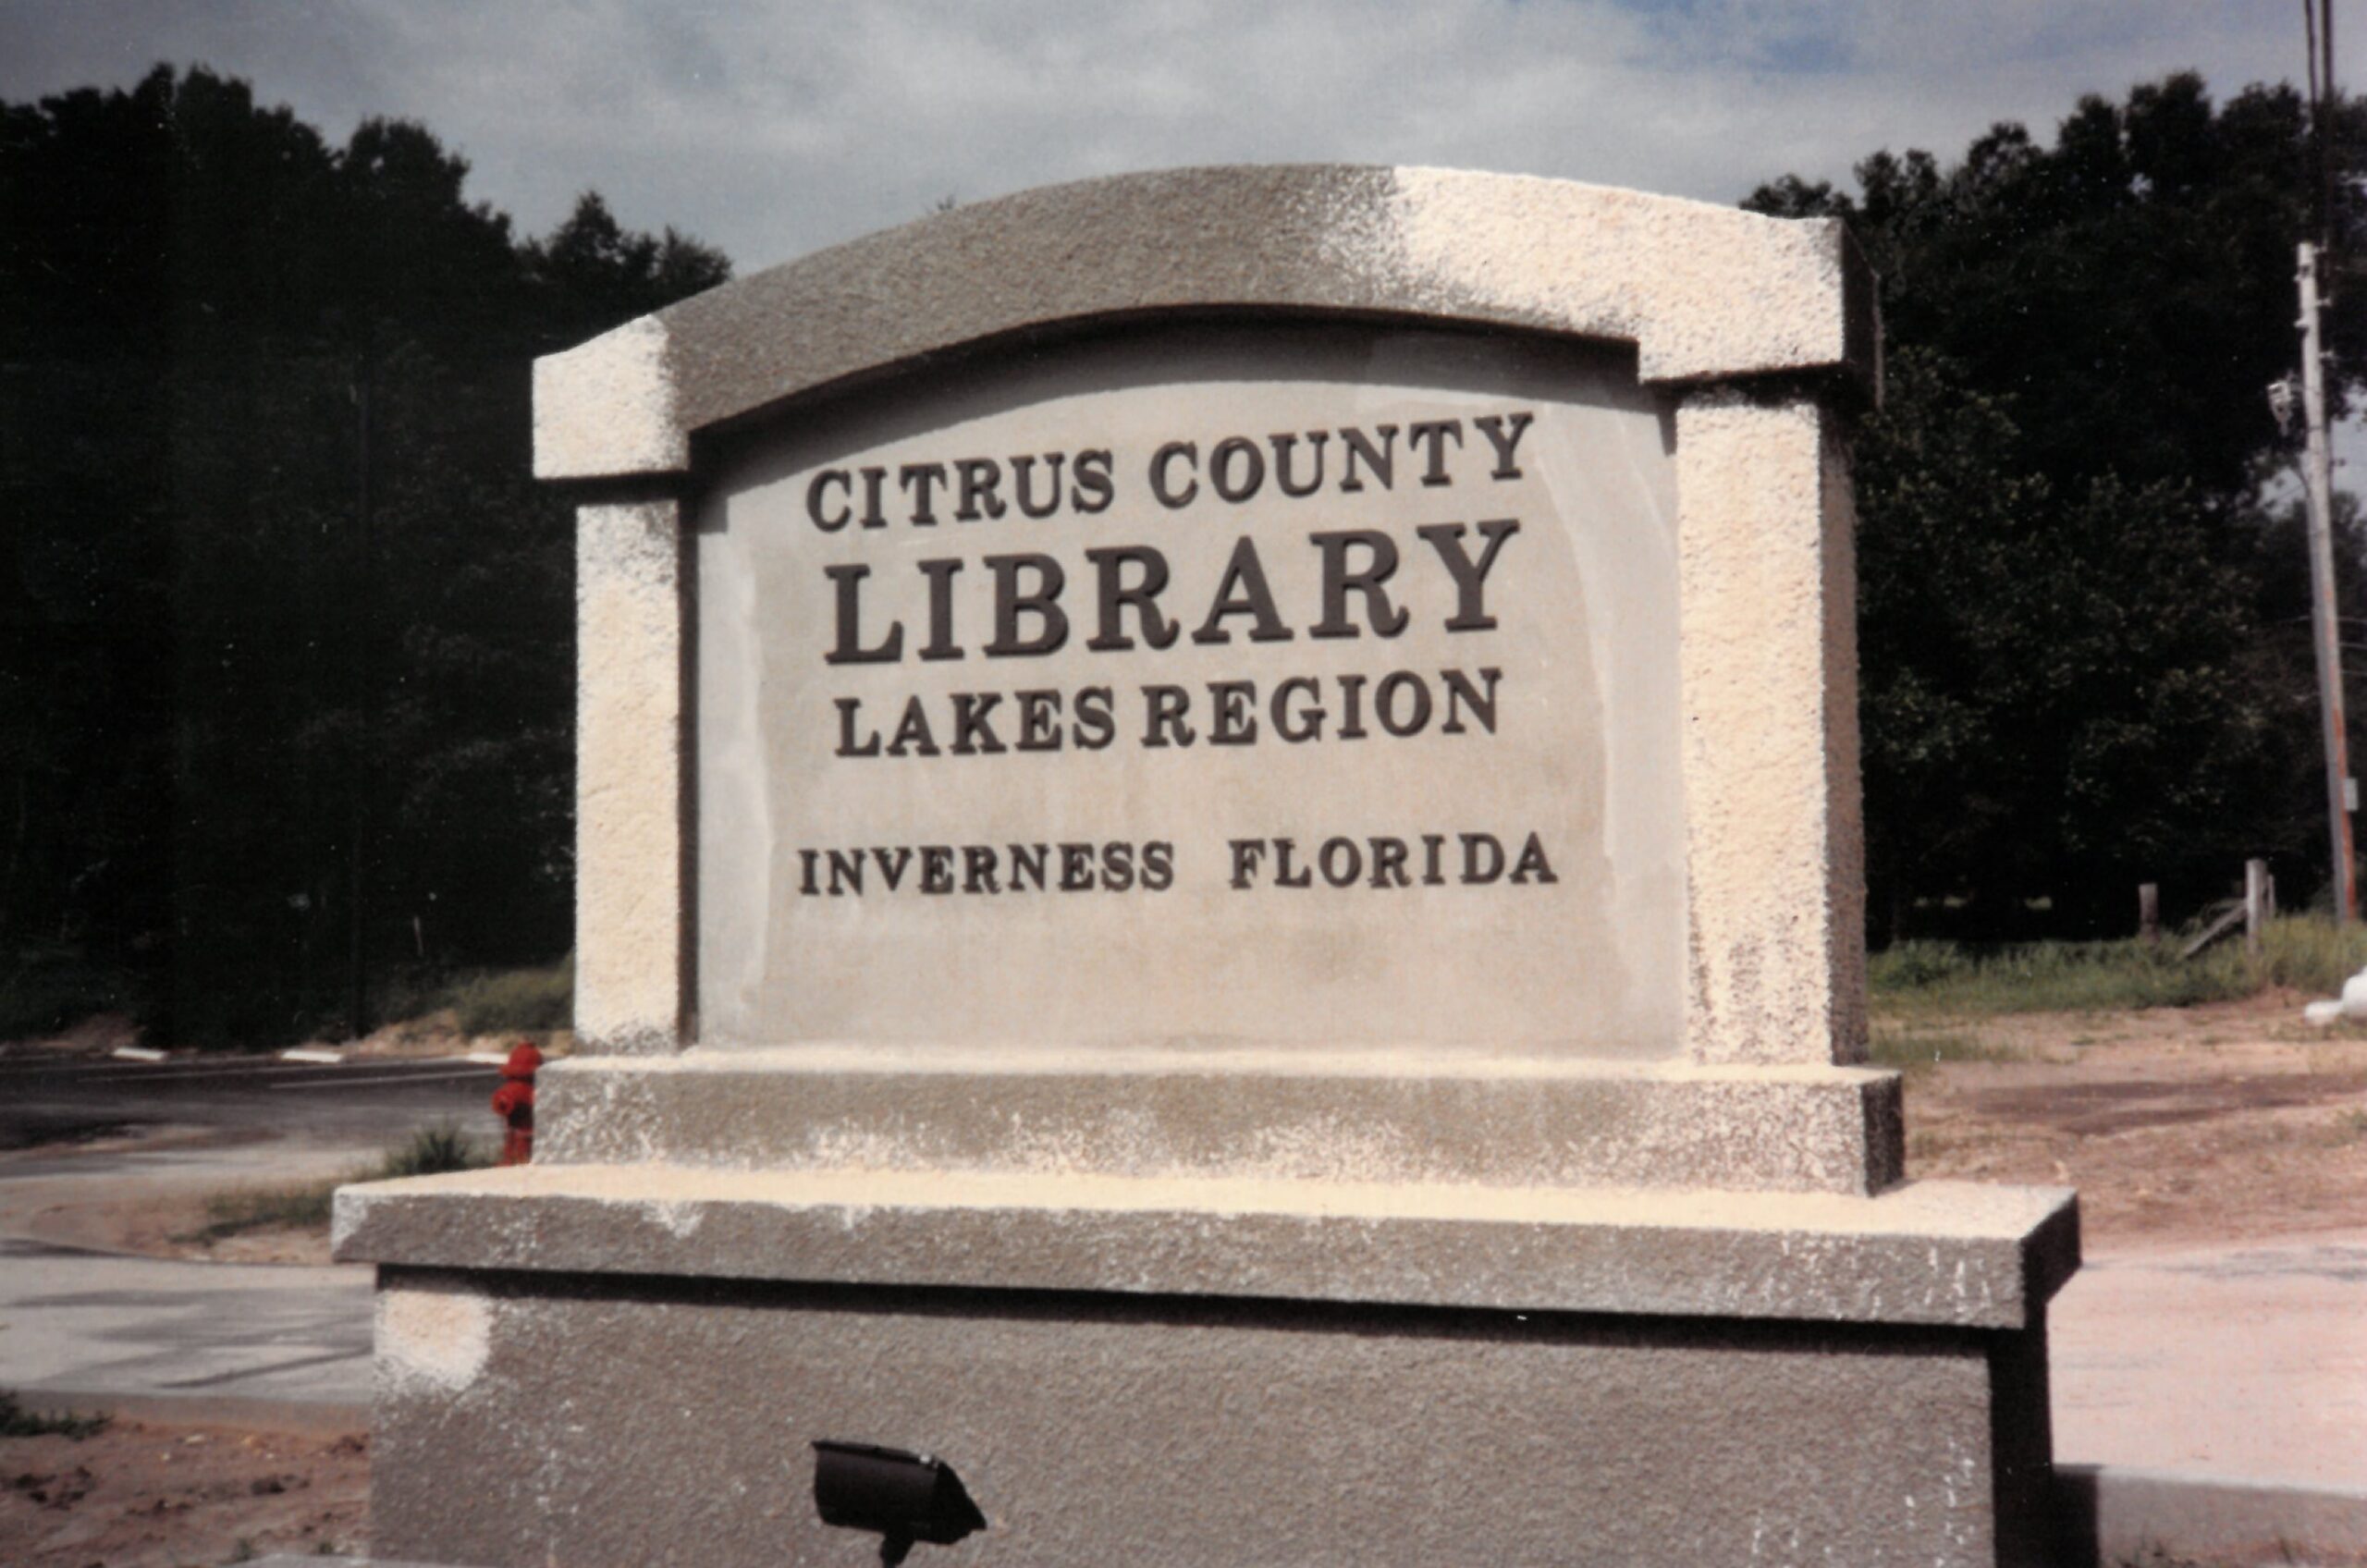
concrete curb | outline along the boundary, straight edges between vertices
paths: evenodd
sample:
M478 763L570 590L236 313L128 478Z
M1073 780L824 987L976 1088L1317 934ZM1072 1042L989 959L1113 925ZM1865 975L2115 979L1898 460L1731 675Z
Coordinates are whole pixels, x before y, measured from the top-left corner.
M2265 1482L2226 1481L2177 1473L2099 1465L2057 1465L2055 1496L2066 1541L2093 1543L2093 1562L2145 1562L2149 1549L2201 1560L2214 1567L2274 1563L2367 1564L2367 1490L2320 1489Z

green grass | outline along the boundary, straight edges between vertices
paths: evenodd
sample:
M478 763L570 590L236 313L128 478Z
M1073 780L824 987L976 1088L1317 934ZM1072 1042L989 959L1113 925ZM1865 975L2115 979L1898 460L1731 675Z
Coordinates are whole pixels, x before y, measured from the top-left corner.
M207 1200L208 1223L184 1239L214 1242L249 1231L270 1228L325 1229L330 1221L335 1189L347 1184L483 1168L492 1163L492 1155L459 1127L448 1123L423 1129L406 1142L389 1148L376 1162L339 1177L280 1188L237 1188L211 1194Z
M256 1229L316 1229L329 1225L333 1193L344 1179L333 1179L325 1182L284 1188L239 1188L210 1194L207 1200L208 1222L188 1239L212 1242Z
M2125 1011L2240 998L2276 986L2328 997L2337 994L2344 979L2367 965L2367 930L2340 930L2325 920L2297 915L2270 922L2256 955L2236 936L2190 961L2179 961L2180 937L2152 946L2132 939L2092 943L2041 942L1982 950L1929 940L1900 943L1870 960L1869 986L1877 1011L1891 1017L1933 1016L1971 1017L2021 1011Z
M391 1148L375 1166L349 1180L363 1181L398 1179L484 1168L491 1163L491 1156L456 1124L446 1122L419 1130L408 1142Z
M1903 1025L1885 1022L1877 1023L1870 1032L1869 1052L1871 1064L1910 1072L1929 1068L1941 1062L2022 1060L2024 1053L2013 1047L1985 1041L1974 1035L1949 1029Z
M464 1034L480 1035L512 1031L540 1031L566 1028L571 1021L573 967L571 955L550 966L480 972L449 982L433 1000L435 1007L451 1007Z
M56 1435L78 1440L95 1435L109 1424L108 1415L80 1415L67 1412L41 1412L25 1407L16 1390L0 1388L0 1438L20 1438Z

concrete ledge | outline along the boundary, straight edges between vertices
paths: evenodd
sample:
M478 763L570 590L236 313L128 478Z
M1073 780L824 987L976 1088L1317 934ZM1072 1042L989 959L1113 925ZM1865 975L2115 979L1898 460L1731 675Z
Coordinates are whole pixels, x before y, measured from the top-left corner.
M2067 1190L1918 1182L1875 1197L1486 1188L1250 1180L1159 1180L842 1170L747 1174L672 1166L533 1166L346 1187L335 1198L337 1258L420 1268L723 1278L858 1284L1198 1295L1495 1309L2019 1329L2042 1321L2043 1304L2078 1266L2077 1202Z
M1870 386L1876 352L1871 277L1838 220L1779 220L1724 206L1566 181L1450 170L1338 165L1266 165L1159 171L1054 186L978 203L816 253L712 290L536 364L535 473L551 480L683 471L693 433L739 422L787 398L891 365L1035 329L1179 310L1401 314L1636 342L1647 383L1830 371Z
M2096 1562L2153 1562L2143 1554L2152 1550L2184 1560L2201 1558L2215 1565L2367 1563L2367 1493L2216 1479L2201 1476L2108 1466L2057 1465L2056 1506L2065 1525L2065 1538L2082 1545L2092 1540Z
M1073 1052L985 1051L950 1046L695 1050L675 1058L583 1058L549 1068L540 1079L537 1161L557 1164L664 1163L753 1170L969 1170L1019 1174L1095 1173L1131 1178L1250 1177L1382 1183L1440 1182L1509 1187L1612 1186L1860 1194L1891 1186L1904 1175L1897 1076L1888 1072L1824 1067L1728 1068L1425 1057L1412 1064L1385 1053L1160 1051L1091 1060Z

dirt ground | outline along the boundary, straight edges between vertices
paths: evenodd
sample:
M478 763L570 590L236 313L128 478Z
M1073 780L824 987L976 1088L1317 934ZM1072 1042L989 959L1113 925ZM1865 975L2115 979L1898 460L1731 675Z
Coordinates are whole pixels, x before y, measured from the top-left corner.
M16 1568L207 1568L275 1553L359 1552L367 1540L368 1453L365 1435L255 1431L237 1427L117 1420L98 1435L78 1440L59 1436L0 1439L0 1561Z
M2080 1189L2086 1247L2092 1254L2367 1227L2367 1031L2314 1029L2300 1022L2300 997L2280 994L2238 1003L2122 1014L2029 1014L1975 1022L1885 1018L1881 1032L1911 1052L1931 1047L1951 1060L1908 1069L1905 1096L1911 1175L2073 1185ZM0 1563L37 1568L202 1568L271 1551L361 1550L366 1544L367 1448L362 1433L306 1434L119 1422L96 1439L0 1439ZM241 1261L325 1261L325 1235L267 1231L207 1245L185 1239L203 1220L203 1192L128 1180L104 1192L65 1179L0 1187L0 1229L86 1246ZM283 1148L257 1164L276 1181L337 1172L339 1151Z
M1968 1023L1888 1023L1885 1033L1991 1057L1909 1070L1906 1096L1909 1175L2075 1186L2079 1189L2084 1243L2090 1253L2243 1240L2367 1226L2367 1032L2319 1029L2300 1022L2300 997L2278 994L2240 1002L2120 1014L2028 1014Z
M101 1181L68 1174L0 1182L0 1232L68 1246L158 1257L231 1263L323 1265L330 1261L325 1230L262 1229L210 1240L202 1234L211 1217L207 1200L215 1194L243 1188L284 1188L333 1180L354 1171L367 1158L350 1146L319 1145L213 1128L163 1127L85 1140L75 1146L94 1154L170 1150L210 1174L193 1178L187 1167L142 1173L117 1172ZM0 1175L13 1163L55 1158L58 1145L0 1152Z

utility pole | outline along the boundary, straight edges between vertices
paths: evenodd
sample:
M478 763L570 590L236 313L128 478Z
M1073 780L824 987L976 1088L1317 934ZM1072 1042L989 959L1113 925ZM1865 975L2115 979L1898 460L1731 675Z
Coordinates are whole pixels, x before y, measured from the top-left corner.
M2306 442L2304 474L2312 587L2312 610L2326 771L2335 916L2339 925L2357 919L2356 867L2351 832L2346 717L2334 574L2331 470L2325 412L2317 247L2307 240L2299 245L2303 416Z
M2338 926L2352 923L2358 916L2357 871L2351 831L2352 802L2333 553L2333 499L2321 321L2320 268L2331 252L2335 235L2334 184L2328 122L2338 103L2334 83L2334 19L2331 0L2304 0L2313 196L2313 239L2300 243L2298 274L2302 344L2301 386L2305 445L2303 472L2312 585L2312 611L2326 772L2334 913Z

